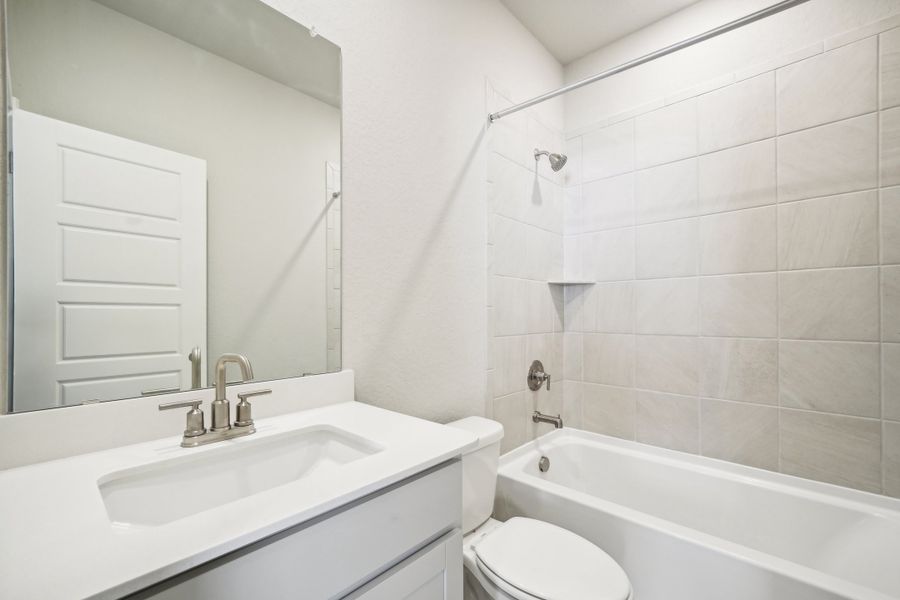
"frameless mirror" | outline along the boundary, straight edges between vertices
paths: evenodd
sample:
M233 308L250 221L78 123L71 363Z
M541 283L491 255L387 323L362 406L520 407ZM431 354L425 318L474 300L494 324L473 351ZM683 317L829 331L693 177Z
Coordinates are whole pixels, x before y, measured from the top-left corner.
M7 199L9 271L9 410L26 411L204 387L212 383L215 357L231 351L250 358L258 381L340 370L341 136L340 48L257 0L6 0L9 123L7 143L13 160Z

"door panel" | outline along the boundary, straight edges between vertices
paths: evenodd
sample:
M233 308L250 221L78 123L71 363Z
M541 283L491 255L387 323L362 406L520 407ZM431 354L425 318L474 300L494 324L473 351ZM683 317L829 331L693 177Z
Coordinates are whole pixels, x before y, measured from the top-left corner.
M190 382L189 352L196 346L206 353L206 164L203 160L19 110L11 117L15 171L12 178L14 235L13 402L15 411L133 396L152 389L183 387Z

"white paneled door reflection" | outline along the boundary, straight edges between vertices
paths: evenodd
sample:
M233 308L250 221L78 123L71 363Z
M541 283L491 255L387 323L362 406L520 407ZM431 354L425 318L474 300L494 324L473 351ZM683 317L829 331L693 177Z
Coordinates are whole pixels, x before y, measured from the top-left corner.
M189 352L197 345L206 356L206 161L31 113L16 110L12 122L14 162L13 179L13 408L18 411L136 396L155 390L191 386Z

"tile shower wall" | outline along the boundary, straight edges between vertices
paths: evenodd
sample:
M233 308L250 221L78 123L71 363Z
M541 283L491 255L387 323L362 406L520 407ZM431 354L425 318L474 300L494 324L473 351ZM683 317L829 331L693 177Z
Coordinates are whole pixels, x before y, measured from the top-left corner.
M561 279L563 268L563 175L552 172L545 157L536 165L533 154L534 147L560 152L564 144L563 135L545 126L529 111L492 124L489 129L487 178L488 182L488 372L486 413L504 425L503 451L516 447L545 431L546 425L537 426L531 422L534 409L556 413L561 410L563 395L563 289L547 282ZM551 390L529 391L525 382L528 369L534 359L541 360L551 377ZM489 111L513 104L504 94L488 83L487 92Z
M610 119L567 140L571 161L565 193L565 277L596 283L565 288L565 408L571 420L586 429L646 443L900 497L900 28L879 33L869 28L803 54L728 77L729 84L698 94L687 94L656 109ZM495 360L523 361L510 350L495 352ZM511 260L506 269L525 268L530 261Z

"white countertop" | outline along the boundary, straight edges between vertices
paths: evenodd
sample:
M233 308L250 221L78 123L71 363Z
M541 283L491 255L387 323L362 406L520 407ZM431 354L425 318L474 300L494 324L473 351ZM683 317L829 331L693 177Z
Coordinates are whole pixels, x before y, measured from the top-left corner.
M153 441L21 467L0 472L0 598L114 598L131 593L312 518L455 457L476 445L473 434L356 402L344 403L257 420L257 434L188 450L180 447L180 435ZM180 456L193 456L229 445L239 445L311 425L331 425L381 444L386 449L341 467L339 475L323 472L160 526L144 528L122 528L111 525L96 482L107 473Z

